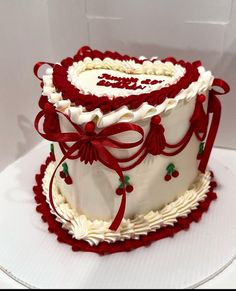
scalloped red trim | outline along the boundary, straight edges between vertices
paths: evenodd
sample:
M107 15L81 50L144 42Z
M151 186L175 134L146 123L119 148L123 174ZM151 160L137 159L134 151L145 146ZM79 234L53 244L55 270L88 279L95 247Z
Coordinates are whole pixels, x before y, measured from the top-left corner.
M130 239L124 241L120 241L113 243L102 242L97 246L91 246L86 242L82 240L77 240L71 237L69 233L61 227L61 223L57 222L54 215L51 214L49 205L46 201L46 197L43 193L42 184L42 180L44 176L45 171L47 167L51 161L50 155L46 160L45 164L41 165L40 169L40 173L35 176L36 184L33 188L35 195L35 199L37 204L36 211L42 214L42 220L48 224L48 232L55 233L59 242L67 244L71 246L73 251L80 251L93 252L102 255L109 254L126 251L130 251L137 248L144 246L148 246L155 241L168 237L173 237L177 233L182 230L187 230L192 222L198 222L200 219L203 213L207 211L209 207L211 202L217 198L217 194L213 191L217 184L213 179L210 184L210 189L205 200L200 202L198 208L194 210L185 218L178 218L176 223L172 226L167 226L160 229L156 230L156 232L151 232L147 235L142 235L139 240ZM212 178L214 177L213 172L212 172Z
M138 95L132 95L125 97L118 97L111 99L105 96L103 97L99 97L95 95L87 94L83 94L80 90L70 83L70 82L67 78L68 72L67 74L68 69L74 62L78 62L89 56L91 59L98 58L102 60L107 57L125 61L132 60L141 65L146 60L140 60L134 57L130 57L126 55L122 55L116 52L105 51L104 53L97 50L93 50L88 47L82 47L73 58L67 58L61 61L61 64L53 64L53 83L57 90L61 92L63 99L69 99L78 106L80 105L86 108L87 111L91 111L100 108L103 113L107 113L117 109L124 105L131 109L136 109L145 102L154 106L158 105L164 102L166 98L174 98L180 91L180 90L188 88L191 83L197 81L199 76L198 68L201 64L200 60L192 63L182 61L184 60L177 61L171 57L161 60L163 63L168 61L180 65L186 69L185 75L175 84L151 92ZM155 59L150 61L154 63Z

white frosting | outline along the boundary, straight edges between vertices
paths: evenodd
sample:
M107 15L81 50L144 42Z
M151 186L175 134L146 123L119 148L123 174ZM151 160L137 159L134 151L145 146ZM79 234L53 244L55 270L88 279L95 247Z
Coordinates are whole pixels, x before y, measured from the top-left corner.
M164 63L159 60L152 62L148 60L145 61L141 64L135 62L134 60L122 61L117 59L115 60L110 58L106 58L102 60L98 58L91 59L90 57L87 57L82 61L72 63L74 64L69 68L74 67L74 69L78 74L86 70L99 69L103 69L114 70L131 74L152 74L159 75L172 76L175 72L176 68L183 68L179 65L174 65L170 62L166 62ZM70 74L70 68L69 71Z
M173 225L179 217L186 217L190 212L198 207L200 201L204 200L209 189L210 180L211 180L210 171L204 174L199 173L199 174L196 180L186 192L182 194L179 198L163 207L161 210L151 211L144 215L139 215L134 219L126 219L124 218L119 228L116 232L111 231L109 228L111 221L96 220L92 221L88 219L85 215L81 215L67 203L66 198L60 193L54 179L53 188L53 195L54 203L59 214L67 220L64 220L51 209L51 212L56 215L57 219L62 225L75 239L87 241L90 245L98 245L100 241L105 241L111 243L121 240L130 239L138 239L140 235L145 235L162 227ZM50 179L55 168L54 164L50 163L45 172L45 175L43 179L43 191L49 204L49 185Z
M175 98L167 98L162 104L155 106L150 105L145 101L138 109L130 110L126 105L105 115L100 109L96 109L88 113L85 108L81 106L74 107L70 101L66 103L62 98L61 93L56 92L56 88L52 84L52 69L47 71L45 76L43 78L44 83L43 94L47 96L49 101L54 104L58 110L60 110L69 115L72 121L79 125L91 121L95 121L98 128L102 128L118 122L136 122L153 116L157 114L167 115L182 102L188 102L198 94L203 93L211 88L212 83L214 79L210 71L206 71L204 67L200 66L198 69L200 75L198 81L191 83L187 89L182 89ZM107 58L103 60L95 59L85 58L84 62L81 61L72 65L69 69L69 75L68 75L72 82L77 77L76 72L80 71L84 71L89 68L91 70L89 74L93 74L92 69L96 72L97 69L106 68L108 72L112 69L121 72L127 73L127 66L130 65L135 66L135 73L140 74L146 73L151 74L158 73L159 75L170 76L168 83L175 83L186 71L180 66L178 67L169 62L163 63L158 60L153 63L149 61L145 61L143 65L137 64L133 61L123 62ZM166 81L154 86L166 86ZM124 90L123 94L125 95L130 94L130 90ZM153 66L161 67L158 70L154 71ZM109 89L113 92L114 88ZM163 69L166 64L167 68Z

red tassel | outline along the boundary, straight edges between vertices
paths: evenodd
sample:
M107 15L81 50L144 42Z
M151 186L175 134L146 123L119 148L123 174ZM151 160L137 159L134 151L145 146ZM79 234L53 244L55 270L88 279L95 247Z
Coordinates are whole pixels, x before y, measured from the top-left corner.
M202 94L197 97L195 109L190 121L194 129L194 132L197 134L203 133L204 134L206 133L208 124L208 116L205 112L204 107L203 109L203 104L206 98L204 98L206 97Z
M92 164L93 162L98 160L98 154L96 149L93 144L89 141L84 141L80 146L79 150L79 154L80 160L86 164L88 163ZM85 126L85 131L87 136L92 136L96 134L95 131L95 127L96 127L94 122L88 122Z
M160 124L161 120L160 116L158 115L154 116L153 116L150 123L150 129L148 135L147 135L145 144L146 146L147 152L153 155L158 155L162 153L166 145L166 142L164 134L164 127Z

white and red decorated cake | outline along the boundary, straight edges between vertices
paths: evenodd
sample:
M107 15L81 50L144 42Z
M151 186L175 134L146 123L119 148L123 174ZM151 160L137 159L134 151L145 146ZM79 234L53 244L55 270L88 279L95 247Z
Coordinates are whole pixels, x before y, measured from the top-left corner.
M56 64L40 62L35 65L34 72L41 81L42 92L39 104L41 109L35 120L35 128L43 138L51 141L51 152L36 178L38 184L34 186L35 197L38 204L37 209L42 215L43 220L49 224L48 230L56 234L59 241L70 244L75 251L79 250L96 252L102 254L131 250L168 236L172 236L178 231L189 228L190 223L199 220L216 196L214 189L216 183L213 179L213 172L206 169L220 120L221 106L217 96L229 92L229 86L222 80L214 78L211 72L206 70L199 61L193 62L178 61L171 57L162 60L156 57L149 59L143 57L137 58L109 51L101 52L85 46L73 58L67 58ZM38 75L38 70L43 65L49 65L41 79Z

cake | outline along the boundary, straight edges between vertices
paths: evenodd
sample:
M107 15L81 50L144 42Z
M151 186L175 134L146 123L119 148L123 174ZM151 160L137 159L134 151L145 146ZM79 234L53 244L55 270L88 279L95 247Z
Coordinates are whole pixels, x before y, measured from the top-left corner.
M84 45L75 55L55 64L40 62L35 65L34 72L41 82L42 92L39 101L40 110L35 119L35 128L42 137L50 142L50 154L36 178L37 183L34 188L37 210L48 225L49 231L56 233L58 241L70 244L75 252L79 250L95 252L102 254L131 250L168 236L172 236L180 230L188 229L191 222L198 221L216 197L214 175L207 167L208 161L217 132L221 113L221 105L217 95L226 94L229 90L227 83L220 79L215 79L210 71L206 70L199 61L192 62L178 61L171 56L162 60L156 57L149 59L143 57L137 58L109 51L101 52ZM37 74L42 65L48 66L42 78Z

